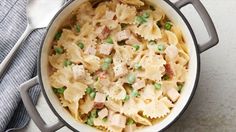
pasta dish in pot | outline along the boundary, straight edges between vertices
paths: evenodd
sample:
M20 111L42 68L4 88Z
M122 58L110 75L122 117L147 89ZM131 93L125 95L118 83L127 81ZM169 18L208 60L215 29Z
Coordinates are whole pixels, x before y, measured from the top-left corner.
M156 121L164 118L169 114L179 98L187 76L189 59L188 49L181 32L178 26L173 23L158 6L151 5L141 0L111 0L98 3L94 3L87 1L82 3L63 24L56 34L52 43L52 47L49 56L50 83L53 90L58 97L62 106L66 108L76 120L105 131L118 132L124 131L131 132L156 123Z

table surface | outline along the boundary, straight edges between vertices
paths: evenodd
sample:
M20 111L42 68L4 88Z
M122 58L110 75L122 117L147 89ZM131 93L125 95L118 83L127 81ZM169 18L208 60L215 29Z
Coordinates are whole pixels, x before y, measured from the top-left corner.
M236 10L235 8L236 4L236 0L202 0L202 2L208 11L212 18L214 22L218 32L220 40L219 45L201 54L201 73L198 87L195 95L191 103L186 111L177 122L172 125L167 131L171 132L174 131L180 132L185 131L187 132L192 131L211 131L215 132L230 131L236 131L236 62L236 28L235 24L236 18ZM207 39L207 35L199 18L196 14L194 10L190 7L186 7L182 10L188 19L193 27L200 43ZM57 119L50 110L42 95L40 96L37 106L39 111L43 116L47 123L51 123L56 121ZM39 131L32 120L29 124L25 129L26 132ZM68 131L68 128L64 127L58 131Z

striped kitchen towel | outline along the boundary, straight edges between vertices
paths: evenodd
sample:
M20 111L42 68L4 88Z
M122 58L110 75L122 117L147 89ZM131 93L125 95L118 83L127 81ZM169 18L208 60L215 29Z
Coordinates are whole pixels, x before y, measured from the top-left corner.
M5 73L0 79L0 132L5 131L9 131L13 128L20 128L24 126L28 123L30 119L25 109L20 97L19 89L19 85L24 82L36 75L35 68L36 70L36 64L39 48L45 29L41 29L35 31L29 36L21 47L17 52L12 61L12 62ZM0 62L1 62L13 46L17 41L24 31L26 27L26 6L27 0L0 0ZM31 92L31 95L35 103L40 92L40 87L34 87Z

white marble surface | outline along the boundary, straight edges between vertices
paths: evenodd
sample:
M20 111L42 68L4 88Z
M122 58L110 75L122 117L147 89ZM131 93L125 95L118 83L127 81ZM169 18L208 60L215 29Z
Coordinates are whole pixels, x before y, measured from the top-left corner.
M172 125L167 131L171 132L173 131L180 132L184 131L188 132L197 131L208 131L213 132L236 131L236 0L202 0L202 2L209 12L214 22L218 32L220 40L219 45L207 51L201 55L201 74L199 84L195 95L190 105L186 111L177 122ZM207 37L205 30L204 30L199 18L195 16L194 12L191 8L187 7L183 10L190 22L193 26L200 42L205 41ZM41 95L38 102L37 107L39 111L43 116L47 122L51 122L56 121L56 118L49 109L42 95ZM33 132L39 131L33 122L31 121L25 130L25 131L30 132L35 131ZM62 129L58 131L68 131L67 127Z

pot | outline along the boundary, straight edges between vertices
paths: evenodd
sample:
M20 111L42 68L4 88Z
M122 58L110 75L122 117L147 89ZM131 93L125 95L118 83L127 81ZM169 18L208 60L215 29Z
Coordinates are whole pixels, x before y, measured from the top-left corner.
M151 4L156 4L161 7L163 10L176 25L179 25L182 30L183 35L190 52L189 73L188 78L182 91L181 96L175 106L171 111L172 112L161 121L153 126L147 127L141 130L143 132L162 131L175 122L186 109L192 98L196 90L199 78L200 68L200 54L206 50L216 45L219 41L217 33L213 23L209 15L204 7L199 0L180 0L175 3L173 3L168 0L153 0ZM66 126L74 131L87 131L92 132L98 130L87 125L80 123L74 119L68 111L62 107L57 97L54 93L49 83L48 72L48 55L50 48L49 42L51 43L57 30L58 30L60 25L72 11L78 7L84 0L72 0L65 5L56 15L47 29L47 33L45 34L44 39L41 45L38 61L38 74L39 75L24 83L20 87L20 91L22 99L27 110L30 116L41 131L45 132L48 131L55 131L59 129L64 126ZM58 118L59 119L56 124L50 125L46 124L39 114L32 102L32 101L29 95L29 89L35 85L40 85L42 89L43 94L47 102L51 109ZM202 44L198 43L191 27L187 20L181 12L180 9L188 4L192 4L200 16L210 37L208 41Z

